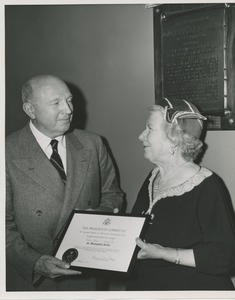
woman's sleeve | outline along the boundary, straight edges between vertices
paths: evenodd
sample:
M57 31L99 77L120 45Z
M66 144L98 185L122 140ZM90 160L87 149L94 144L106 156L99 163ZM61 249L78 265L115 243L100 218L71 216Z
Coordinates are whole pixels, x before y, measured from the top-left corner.
M195 257L196 267L199 272L204 273L217 275L227 273L235 268L235 239L233 219L231 216L231 212L229 209L229 204L230 198L225 186L223 184L221 180L214 174L209 178L207 179L201 192L200 198L198 201L197 214L198 212L198 221L201 228L202 238L203 242L193 249Z

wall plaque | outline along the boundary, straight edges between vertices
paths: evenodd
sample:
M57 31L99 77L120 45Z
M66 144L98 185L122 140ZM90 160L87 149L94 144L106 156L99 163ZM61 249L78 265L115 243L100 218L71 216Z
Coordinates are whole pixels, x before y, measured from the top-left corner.
M234 56L234 38L235 34L234 13L234 6L225 4L209 5L180 5L164 5L156 7L154 13L155 53L155 68L156 98L163 97L185 99L190 101L197 105L200 110L208 117L208 129L235 129L235 110Z

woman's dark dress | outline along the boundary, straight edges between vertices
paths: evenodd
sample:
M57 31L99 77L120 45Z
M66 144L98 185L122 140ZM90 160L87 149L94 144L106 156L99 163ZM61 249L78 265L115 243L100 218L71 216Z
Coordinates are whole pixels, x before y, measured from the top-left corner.
M235 246L235 241L232 220L229 214L228 204L229 198L227 191L219 177L212 173L207 169L202 167L196 175L196 181L191 177L191 188L187 186L187 182L180 187L184 192L180 195L173 194L180 194L179 190L165 196L156 202L152 210L151 215L153 218L148 227L145 237L146 243L155 243L167 247L193 249L195 258L196 268L179 265L158 259L154 259L138 260L132 271L132 277L127 286L127 290L229 290L234 289L228 273L234 268ZM147 211L149 206L149 197L148 193L149 175L140 191L132 211L133 214L137 215ZM204 176L199 184L197 180L200 176Z

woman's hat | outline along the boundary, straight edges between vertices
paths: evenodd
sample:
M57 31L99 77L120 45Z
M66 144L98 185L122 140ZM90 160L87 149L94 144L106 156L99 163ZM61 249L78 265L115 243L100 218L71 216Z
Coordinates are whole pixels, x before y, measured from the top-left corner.
M164 117L166 122L171 123L177 122L183 131L184 132L196 138L199 138L201 134L203 127L203 121L201 120L206 120L207 118L201 114L195 105L185 100L183 100L175 99L171 100L167 98L163 98L156 104L163 107L165 113Z

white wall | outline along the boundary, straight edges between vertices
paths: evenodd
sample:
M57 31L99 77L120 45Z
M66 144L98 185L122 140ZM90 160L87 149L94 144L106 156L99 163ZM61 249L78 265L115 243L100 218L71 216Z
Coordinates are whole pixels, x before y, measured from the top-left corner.
M235 131L209 131L206 137L206 141L205 141L208 146L208 148L203 159L203 164L214 171L221 176L229 190L233 202L234 208L235 206L235 147Z

